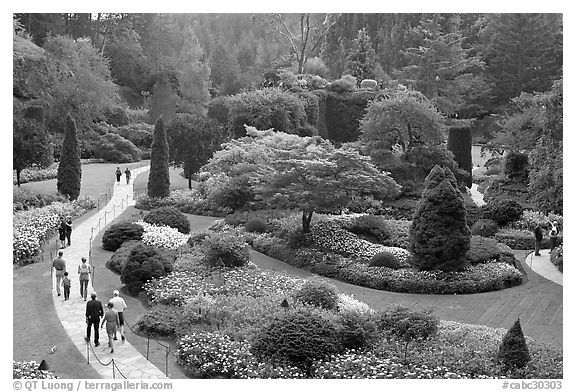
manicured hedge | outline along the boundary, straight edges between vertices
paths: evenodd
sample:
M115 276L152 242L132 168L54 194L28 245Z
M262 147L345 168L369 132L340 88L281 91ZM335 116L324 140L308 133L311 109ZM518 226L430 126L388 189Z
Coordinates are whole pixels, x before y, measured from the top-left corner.
M326 98L326 122L328 139L335 142L349 142L358 140L360 126L359 122L364 115L369 101L376 97L376 93L369 91L357 91L359 92L340 93L328 92Z
M449 132L447 144L447 148L454 154L454 158L460 168L466 171L469 175L465 184L470 188L472 185L472 155L471 151L472 145L471 127L455 126L449 127Z
M505 228L499 231L494 237L497 241L506 245L513 249L524 250L534 249L535 244L535 240L533 232L526 230L520 230ZM544 236L541 246L541 248L549 248L551 245L550 240L548 236ZM559 234L557 241L558 245L563 242L563 236Z

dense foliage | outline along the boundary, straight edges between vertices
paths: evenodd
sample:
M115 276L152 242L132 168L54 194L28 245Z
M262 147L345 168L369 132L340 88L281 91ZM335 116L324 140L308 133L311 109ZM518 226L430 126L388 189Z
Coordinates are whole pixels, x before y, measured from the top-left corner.
M169 167L168 163L169 157L169 151L166 133L164 129L164 124L163 119L161 116L156 122L151 150L150 168L149 179L147 186L147 193L150 198L160 198L169 196L170 192L169 187L170 189Z
M190 223L185 215L176 208L171 206L164 207L160 207L152 210L144 217L144 221L151 224L167 226L178 229L179 232L186 234L190 233Z
M142 227L136 224L129 222L120 222L112 225L105 231L102 237L103 250L116 251L124 242L132 240L141 240L144 231Z
M58 192L69 197L71 201L77 199L80 193L81 183L81 174L82 172L80 158L80 152L77 134L76 124L73 118L68 113L66 124L66 131L60 157L60 162L58 167L57 186Z

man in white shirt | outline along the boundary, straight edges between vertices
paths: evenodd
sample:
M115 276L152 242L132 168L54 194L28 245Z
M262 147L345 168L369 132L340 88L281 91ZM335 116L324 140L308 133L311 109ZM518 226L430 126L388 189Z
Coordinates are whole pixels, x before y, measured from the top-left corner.
M119 296L119 291L114 289L113 294L114 296L108 301L113 304L113 309L117 311L119 318L119 329L121 336L122 343L125 341L124 330L124 320L123 311L127 306L123 298ZM117 340L116 334L113 339Z

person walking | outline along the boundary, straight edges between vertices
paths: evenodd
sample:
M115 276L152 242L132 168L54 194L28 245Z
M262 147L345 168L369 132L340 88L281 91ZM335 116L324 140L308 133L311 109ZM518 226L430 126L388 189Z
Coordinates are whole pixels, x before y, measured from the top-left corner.
M129 184L131 176L131 172L130 172L129 168L126 168L125 173L126 179L126 183Z
M67 246L71 246L71 242L72 224L72 220L70 216L69 215L66 219L65 226L65 235L67 242Z
M104 316L102 321L101 328L106 324L106 331L108 338L108 344L111 349L110 353L114 353L113 337L116 333L119 322L118 312L112 308L114 303L108 302L107 306L108 308Z
M537 224L534 230L535 242L535 250L534 255L536 256L540 256L540 250L541 244L543 237L543 233L540 224Z
M66 237L66 219L63 217L62 216L60 224L58 228L59 238L61 246L60 249L64 249L66 247L65 243Z
M89 342L91 333L92 326L94 326L94 344L97 348L99 345L99 327L100 319L104 314L102 303L97 299L97 295L94 291L91 295L91 300L87 302L86 307L86 315L87 333L85 338L86 342Z
M120 333L122 342L126 341L125 340L124 329L124 311L127 307L127 306L123 298L119 296L119 291L114 289L113 293L113 297L108 302L113 304L113 308L117 311L119 320L118 329ZM113 340L117 340L116 332L113 339Z
M68 272L64 272L64 276L62 280L62 284L64 291L64 298L65 300L69 300L71 285L71 281L68 277Z
M119 167L117 167L115 174L116 175L117 183L120 184L120 180L122 173Z
M558 222L553 220L551 230L550 229L549 234L551 242L551 251L557 246L559 230L558 227Z
M64 276L64 274L66 271L66 263L64 259L63 258L63 251L60 250L58 253L58 257L53 261L52 268L54 268L56 277L56 287L57 295L60 296L61 294L60 285L61 287L61 281Z
M91 271L91 266L86 263L86 258L82 256L81 261L81 265L78 266L78 270L80 285L80 293L81 297L83 297L85 302L87 299L87 293L89 278Z

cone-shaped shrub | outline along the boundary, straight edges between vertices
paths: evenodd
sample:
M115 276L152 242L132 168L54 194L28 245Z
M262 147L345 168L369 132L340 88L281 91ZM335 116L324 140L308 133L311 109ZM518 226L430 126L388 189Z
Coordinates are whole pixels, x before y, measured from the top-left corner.
M73 200L77 199L79 195L81 186L81 172L80 149L77 136L77 131L75 122L69 113L67 117L66 127L57 174L57 191Z
M497 356L498 361L508 369L515 368L523 368L531 359L522 329L520 324L520 320L518 319L504 337L500 345Z
M169 168L168 159L169 153L166 133L164 129L163 118L161 115L156 122L151 150L150 169L149 178L147 187L148 195L149 197L160 198L169 196L170 191Z
M471 127L466 127L452 126L449 130L449 134L447 142L447 148L454 154L454 158L460 168L466 171L468 174L466 181L466 185L471 188L472 184L472 155L471 151L472 145Z
M410 251L414 254L411 263L420 270L430 270L437 269L445 271L462 271L466 265L466 254L469 248L470 238L470 231L466 221L466 210L462 196L457 187L455 177L449 169L435 166L425 180L425 189L415 211L409 233L410 243Z

